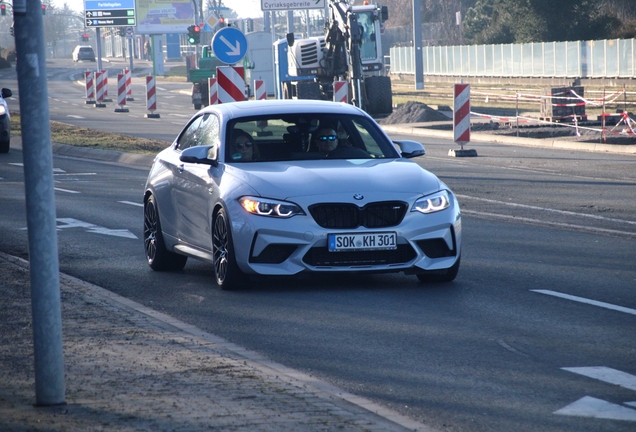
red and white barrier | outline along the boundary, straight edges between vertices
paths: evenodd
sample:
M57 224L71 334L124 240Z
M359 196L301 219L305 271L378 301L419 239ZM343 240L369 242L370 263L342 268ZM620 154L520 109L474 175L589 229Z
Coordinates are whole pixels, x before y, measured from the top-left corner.
M462 144L470 141L470 84L454 84L454 99L453 122L454 142Z
M148 75L146 78L146 90L147 110L151 112L145 115L146 118L158 118L161 116L153 112L157 109L156 92L156 81L154 76Z
M209 101L209 105L214 105L218 104L218 86L217 79L215 78L208 78L208 87Z
M86 104L95 104L94 77L93 72L88 70L84 72L85 80L86 102Z
M117 103L120 106L113 111L117 112L129 112L128 108L125 107L126 103L126 74L117 74L117 81L118 94Z
M336 102L348 103L348 81L334 81L333 86L334 91L333 92L333 101Z
M265 82L266 81L258 79L260 80L254 80L254 99L257 100L266 100L267 98L267 91L265 83Z
M134 99L132 95L131 74L131 70L127 68L126 67L123 71L123 72L125 76L126 84L126 97L128 101L134 101Z
M108 71L106 70L102 70L102 77L103 85L104 93L103 91L104 97L103 101L108 102L109 102L113 101L108 98Z
M244 67L224 66L217 66L217 73L218 95L218 103L226 103L242 101L246 100L245 94Z
M95 85L95 96L96 100L95 107L105 107L104 100L103 74L102 71L95 71L95 77L94 81Z

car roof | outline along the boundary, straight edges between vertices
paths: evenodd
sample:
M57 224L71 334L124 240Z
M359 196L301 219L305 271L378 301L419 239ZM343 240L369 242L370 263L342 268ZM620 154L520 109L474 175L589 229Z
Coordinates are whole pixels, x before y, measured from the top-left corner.
M81 49L85 49L87 48L92 50L92 46L88 45L79 45L74 48L77 50Z
M266 100L235 102L208 106L202 111L207 112L219 112L223 117L232 118L273 114L297 114L305 112L319 114L354 115L361 115L368 116L364 111L352 105L348 104L317 100L289 100L270 99Z

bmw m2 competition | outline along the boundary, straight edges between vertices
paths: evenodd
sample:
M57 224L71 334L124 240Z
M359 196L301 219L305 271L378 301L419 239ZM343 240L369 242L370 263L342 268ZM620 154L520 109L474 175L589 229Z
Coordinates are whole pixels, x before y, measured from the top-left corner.
M303 272L402 272L415 275L423 282L449 282L455 279L460 265L461 251L461 219L459 205L453 192L433 174L419 166L412 158L424 155L424 146L414 141L392 141L372 118L355 106L323 101L281 100L263 100L214 105L201 110L190 120L171 146L158 154L148 176L144 197L144 240L147 262L154 271L182 270L189 256L212 264L217 284L224 289L237 288L255 277L267 275L294 275Z

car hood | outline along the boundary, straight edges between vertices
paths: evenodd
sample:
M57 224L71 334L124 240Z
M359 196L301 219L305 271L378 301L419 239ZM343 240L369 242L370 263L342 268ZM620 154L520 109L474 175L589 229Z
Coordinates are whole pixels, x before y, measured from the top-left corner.
M228 172L242 180L259 194L265 197L281 199L291 199L316 195L371 193L375 195L406 195L434 193L440 189L440 181L435 175L425 170L414 162L406 159L376 160L349 160L275 162L234 165L228 168Z

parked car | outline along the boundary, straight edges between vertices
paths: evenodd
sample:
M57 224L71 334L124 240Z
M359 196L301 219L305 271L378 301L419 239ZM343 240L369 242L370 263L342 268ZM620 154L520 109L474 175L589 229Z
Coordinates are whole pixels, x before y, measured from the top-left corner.
M10 146L10 138L11 124L9 108L5 99L12 96L12 91L7 88L3 88L0 92L1 97L0 98L0 153L5 153L9 152Z
M92 47L88 46L79 45L74 48L72 55L73 61L77 62L81 60L86 60L94 62L96 61L95 53Z
M403 272L416 275L423 282L449 282L455 279L460 263L462 239L460 209L454 193L441 180L410 159L425 154L422 144L412 141L392 141L369 115L352 105L323 101L289 100L262 100L212 105L198 112L187 124L172 144L157 155L146 182L144 198L144 240L147 262L154 271L182 270L189 256L212 263L216 281L223 289L237 288L259 275L293 275L303 272ZM327 153L321 151L320 144L339 144Z

